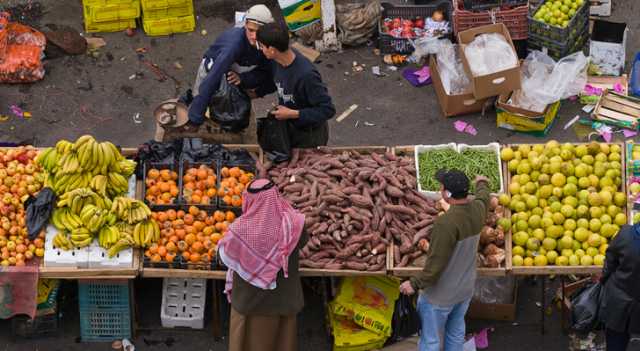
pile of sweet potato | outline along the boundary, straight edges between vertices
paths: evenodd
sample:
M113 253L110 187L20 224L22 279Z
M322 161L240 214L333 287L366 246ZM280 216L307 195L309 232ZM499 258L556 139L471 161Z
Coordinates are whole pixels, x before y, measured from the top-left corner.
M306 229L310 236L308 243L300 252L301 267L325 269L348 269L364 271L379 271L385 269L387 248L393 240L398 244L398 265L407 265L411 260L424 254L418 244L423 239L428 240L433 220L440 211L437 204L419 194L416 189L416 174L413 159L397 157L390 153L380 154L374 152L365 154L352 150L340 152L325 150L296 150L290 161L279 164L269 169L268 174L288 200L306 216Z

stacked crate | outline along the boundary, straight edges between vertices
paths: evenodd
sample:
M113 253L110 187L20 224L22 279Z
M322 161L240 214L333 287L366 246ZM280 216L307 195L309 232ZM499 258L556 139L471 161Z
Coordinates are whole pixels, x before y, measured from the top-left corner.
M87 280L78 282L78 286L81 338L83 342L111 342L115 340L121 340L125 338L131 338L131 330L130 289L129 282L125 280Z
M549 56L557 60L569 55L578 51L585 51L589 41L589 2L585 2L577 9L576 13L569 23L567 27L563 28L542 22L533 17L544 3L542 1L529 15L529 27L528 50L535 50L546 51Z
M156 36L167 35L177 33L192 32L195 28L195 18L192 0L142 0L142 19L143 27L148 36Z
M87 32L112 32L121 31L130 28L136 28L136 20L141 13L139 0L83 0L83 7L85 30Z

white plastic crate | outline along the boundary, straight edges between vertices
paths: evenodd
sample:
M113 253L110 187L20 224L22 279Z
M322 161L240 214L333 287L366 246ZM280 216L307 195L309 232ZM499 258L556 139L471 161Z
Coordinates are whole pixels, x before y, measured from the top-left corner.
M96 240L89 246L88 259L88 268L130 268L133 264L133 249L129 248L121 251L111 258L108 257L107 251L98 244Z
M185 327L196 329L202 329L204 326L204 314L206 298L206 279L165 278L163 281L163 295L161 309L161 318L162 326L166 328Z
M136 197L136 177L134 173L128 180L128 188L127 197L135 199Z
M495 153L499 170L499 176L500 186L498 192L494 194L505 193L504 184L504 176L502 166L502 161L500 155L501 148L499 143L495 142L484 145L476 145L458 144L457 150L460 152L467 149L473 149L485 151L492 151ZM474 179L469 179L472 181Z
M53 240L58 231L53 225L49 225L46 230L45 237L45 244L44 267L67 267L88 268L89 252L88 247L66 251L58 248L53 248Z
M427 145L416 145L414 149L414 157L416 172L418 191L424 194L428 197L436 200L440 199L440 192L436 191L428 191L422 188L420 180L419 153L420 154L426 151L434 150L451 149L457 152L457 148L455 143L447 143L449 144Z

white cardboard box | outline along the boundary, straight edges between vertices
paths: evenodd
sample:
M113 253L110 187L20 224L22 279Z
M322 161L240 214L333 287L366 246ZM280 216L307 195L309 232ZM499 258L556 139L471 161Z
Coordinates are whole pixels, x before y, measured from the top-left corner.
M590 11L590 15L595 16L599 16L606 17L611 16L612 6L612 0L595 0L591 1Z
M133 249L129 248L121 251L111 258L110 259L105 248L100 247L96 240L89 246L88 259L88 268L130 268L133 264Z
M65 267L88 268L89 252L89 248L87 247L79 249L74 249L67 251L53 247L53 240L58 231L53 225L49 225L45 233L45 244L44 267Z

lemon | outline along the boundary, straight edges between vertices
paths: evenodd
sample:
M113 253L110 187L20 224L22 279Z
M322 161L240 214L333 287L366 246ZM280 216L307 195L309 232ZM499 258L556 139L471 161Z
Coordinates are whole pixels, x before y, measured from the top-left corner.
M541 254L534 257L534 265L537 266L546 266L548 262L548 260L546 256Z
M512 258L512 262L513 266L521 266L524 264L524 260L522 256L520 255L514 255Z

